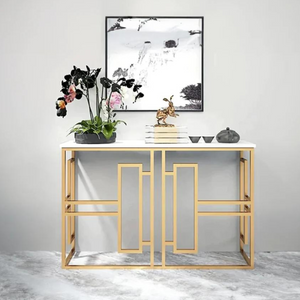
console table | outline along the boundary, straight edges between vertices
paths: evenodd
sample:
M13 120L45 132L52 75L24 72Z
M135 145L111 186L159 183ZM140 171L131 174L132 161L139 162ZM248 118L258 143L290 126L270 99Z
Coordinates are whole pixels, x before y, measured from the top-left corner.
M215 142L210 143L180 144L147 144L143 141L118 141L112 144L98 144L94 145L82 144L76 144L73 140L60 145L62 158L62 268L68 269L75 268L79 269L98 268L121 268L170 269L174 268L189 269L228 269L232 268L239 269L254 269L254 154L255 144L244 141L234 144L223 144ZM110 216L118 219L118 253L143 253L143 246L150 246L150 260L148 265L71 265L70 262L75 253L75 241L76 237L75 226L75 217L82 216ZM204 216L239 216L239 242L241 254L245 260L246 265L166 265L166 246L173 246L173 253L198 253L198 218ZM144 170L142 163L118 163L118 200L75 200L75 175L76 155L78 151L83 152L95 151L148 152L150 160L150 170ZM166 154L173 151L195 152L212 151L234 151L239 152L239 163L240 167L239 178L239 200L208 200L198 199L198 163L185 164L173 163L173 170L166 170ZM194 168L194 249L177 249L177 172L178 168ZM139 247L135 249L122 249L122 172L123 168L139 168ZM162 257L160 265L154 263L154 152L161 152L162 160L161 204L162 208ZM142 205L143 201L143 176L149 176L150 180L150 240L142 240L143 216ZM171 176L173 180L173 240L167 241L166 236L166 193L166 176ZM117 210L113 212L77 212L76 207L89 204L102 205L117 205ZM227 212L198 210L198 206L206 205L238 205L238 211ZM250 244L249 257L245 250L244 245ZM67 245L71 250L67 254L66 250Z

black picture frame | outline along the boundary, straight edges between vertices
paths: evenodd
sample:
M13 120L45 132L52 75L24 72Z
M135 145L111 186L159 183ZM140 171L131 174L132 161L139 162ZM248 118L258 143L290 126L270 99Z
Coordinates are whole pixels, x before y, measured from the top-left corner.
M204 112L204 17L202 16L145 16L106 16L105 19L105 76L110 78L108 72L108 20L111 19L154 19L152 18L159 19L197 19L201 20L201 29L202 27L201 36L201 68L200 72L201 76L201 93L200 91L201 109L184 109L176 108L176 111L181 112ZM123 112L142 112L140 111L149 112L156 112L159 107L156 109L117 109L114 111ZM163 102L162 104L161 106L163 106Z

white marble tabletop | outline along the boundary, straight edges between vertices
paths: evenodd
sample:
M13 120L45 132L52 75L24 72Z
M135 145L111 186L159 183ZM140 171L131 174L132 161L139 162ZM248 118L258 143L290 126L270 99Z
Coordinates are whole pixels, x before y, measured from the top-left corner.
M244 148L255 148L256 146L255 144L242 140L237 143L219 143L215 140L210 143L205 143L204 141L200 141L197 143L172 144L151 144L147 143L143 140L118 140L114 143L104 144L78 144L73 140L60 144L60 148L64 149L73 148L71 149L92 148L107 148L111 149L116 148L116 149L129 148L144 148L151 149L155 148L160 149L166 148L187 149L210 148L208 149L217 148L222 148L230 149L239 148L237 149Z

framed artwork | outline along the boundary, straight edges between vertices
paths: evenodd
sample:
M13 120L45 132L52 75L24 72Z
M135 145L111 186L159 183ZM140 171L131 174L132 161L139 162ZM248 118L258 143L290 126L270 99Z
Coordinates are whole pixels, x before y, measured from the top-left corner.
M123 17L106 17L106 76L114 81L123 77L136 79L136 83L142 85L141 91L145 96L135 101L126 101L126 94L124 98L124 103L119 110L136 111L155 111L164 106L162 99L174 95L173 100L176 111L203 111L204 106L203 91L203 56L204 48L203 41L204 17ZM127 99L132 99L128 94Z

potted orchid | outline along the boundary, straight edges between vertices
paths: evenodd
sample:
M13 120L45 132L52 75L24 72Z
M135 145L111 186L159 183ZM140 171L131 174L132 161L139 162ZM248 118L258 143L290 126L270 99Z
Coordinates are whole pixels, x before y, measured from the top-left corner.
M133 103L144 96L139 90L142 86L135 83L135 79L127 79L123 77L114 82L108 78L104 77L98 79L101 68L91 69L86 65L86 70L82 70L74 66L70 74L65 75L62 83L62 87L61 91L64 95L58 98L56 102L57 115L64 118L67 114L67 105L71 103L76 99L86 98L90 117L88 120L83 120L72 127L68 134L75 133L75 143L86 143L90 144L101 143L115 143L117 126L120 122L126 124L123 120L115 120L116 114L113 109L124 106L123 95L126 89L132 89L134 96ZM91 93L91 89L95 89L95 102L94 104L95 110L92 109ZM98 90L101 85L101 92Z

